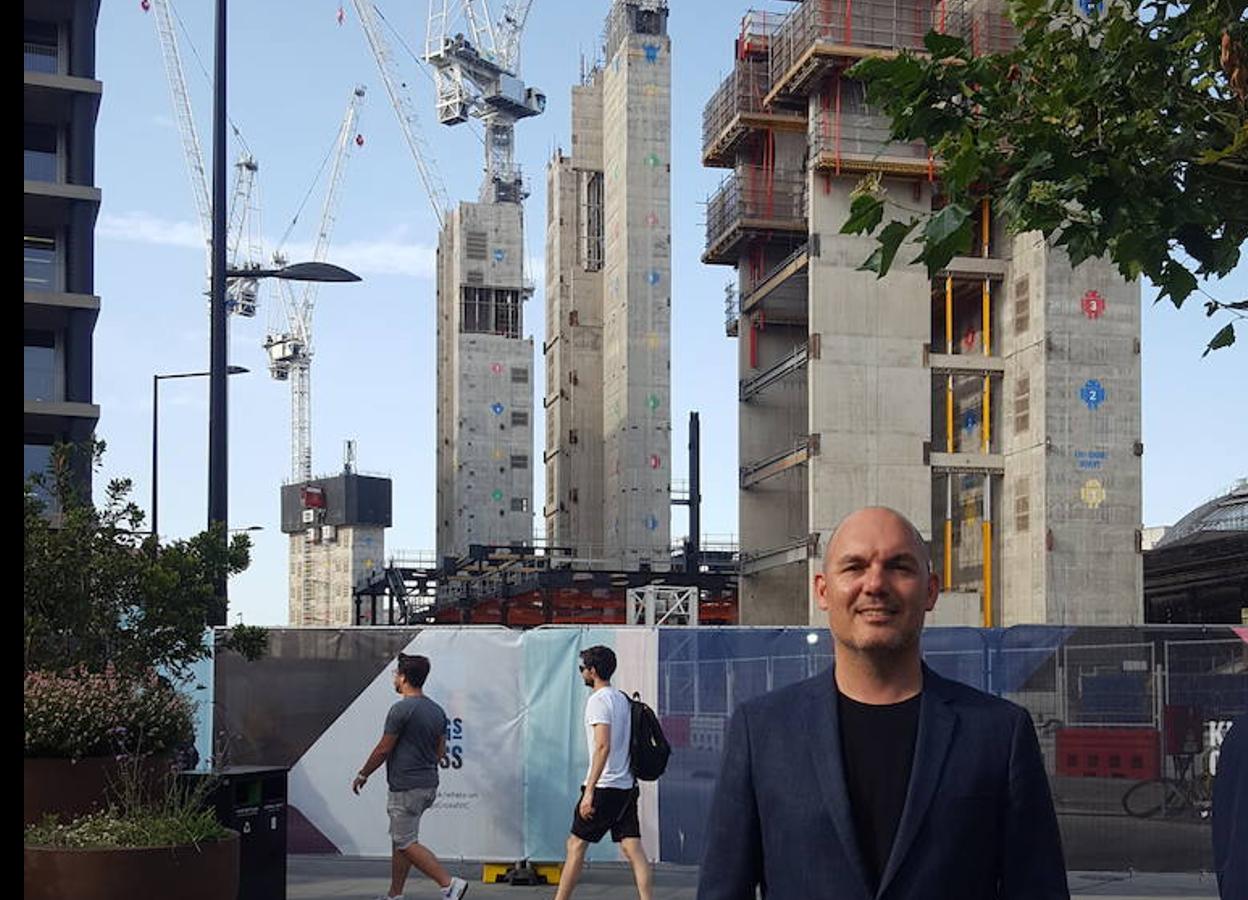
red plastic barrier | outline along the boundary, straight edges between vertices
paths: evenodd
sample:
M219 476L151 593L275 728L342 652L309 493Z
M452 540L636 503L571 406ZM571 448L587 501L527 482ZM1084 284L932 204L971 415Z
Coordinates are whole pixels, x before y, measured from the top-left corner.
M1160 777L1160 735L1157 729L1115 728L1060 728L1056 734L1056 774L1077 777L1106 777L1146 780Z

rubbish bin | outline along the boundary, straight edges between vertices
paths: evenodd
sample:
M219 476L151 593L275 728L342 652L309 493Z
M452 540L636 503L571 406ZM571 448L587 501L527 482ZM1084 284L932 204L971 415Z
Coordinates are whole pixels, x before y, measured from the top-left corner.
M220 822L240 834L240 875L238 900L286 900L287 812L287 767L229 766L209 773L185 772L182 777L192 780L208 777L216 779L204 802L214 809Z

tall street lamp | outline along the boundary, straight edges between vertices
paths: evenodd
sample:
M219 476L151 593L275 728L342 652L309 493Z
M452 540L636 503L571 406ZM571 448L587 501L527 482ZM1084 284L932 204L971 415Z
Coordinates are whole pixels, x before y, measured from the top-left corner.
M154 374L152 386L152 430L151 475L150 524L151 533L154 537L158 537L158 398L159 383L163 380L199 377L207 377L210 373L206 371L196 372L164 374ZM227 375L234 375L248 373L250 369L240 366L232 365L227 367Z

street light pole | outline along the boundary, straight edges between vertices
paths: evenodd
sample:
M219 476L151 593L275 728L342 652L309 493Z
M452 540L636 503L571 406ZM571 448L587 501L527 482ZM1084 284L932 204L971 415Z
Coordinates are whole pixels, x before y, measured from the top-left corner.
M225 531L228 526L228 424L227 347L227 311L225 306L226 256L226 149L227 133L226 94L226 0L216 0L213 136L211 275L210 293L209 430L209 474L207 523L209 527L219 524L222 528L222 541L229 541ZM207 625L226 625L227 599L226 575L222 575L214 588L215 604L208 616Z
M158 387L161 380L210 376L209 372L200 372L161 374L154 374L152 388L151 489L150 512L150 530L152 535L158 538L158 479L159 475L158 464ZM227 375L243 374L249 372L246 367L231 365L227 367Z

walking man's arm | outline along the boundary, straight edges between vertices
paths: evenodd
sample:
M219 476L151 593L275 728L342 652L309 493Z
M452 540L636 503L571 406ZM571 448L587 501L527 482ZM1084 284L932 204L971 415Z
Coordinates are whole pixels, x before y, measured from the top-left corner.
M593 815L594 808L593 804L594 790L598 779L605 769L610 754L610 724L597 723L593 725L594 739L594 748L590 768L580 806L580 813L583 818L588 819Z
M399 734L384 734L381 738L358 773L352 784L352 791L358 795L361 789L366 783L370 774L383 764L397 742Z

